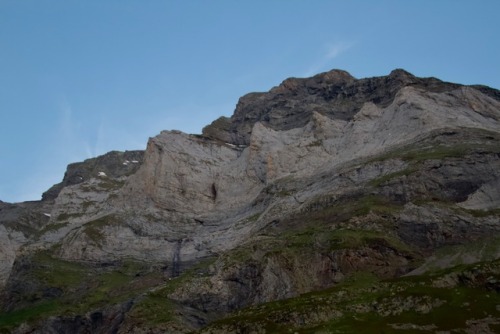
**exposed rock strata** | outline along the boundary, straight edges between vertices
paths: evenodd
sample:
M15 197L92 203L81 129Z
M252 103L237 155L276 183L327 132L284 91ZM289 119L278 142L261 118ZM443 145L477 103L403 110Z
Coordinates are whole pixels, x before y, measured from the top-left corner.
M45 193L41 202L11 204L0 202L0 285L3 289L4 310L14 311L28 306L26 299L44 299L60 301L68 291L84 293L74 282L56 282L43 276L46 268L68 268L77 274L90 273L108 279L115 276L129 282L130 296L113 290L119 301L113 309L88 309L86 315L50 318L39 327L66 332L76 324L86 330L105 323L122 332L177 330L181 332L195 329L241 307L299 296L305 292L332 287L357 272L367 272L381 279L398 277L415 269L418 263L439 248L477 241L499 232L500 128L500 101L498 91L487 87L446 83L434 78L418 78L400 69L387 76L357 80L346 72L336 70L305 79L290 78L266 93L252 93L241 98L232 118L220 118L203 130L203 135L191 135L176 131L164 131L149 141L145 151L113 152L69 166L62 182ZM157 307L160 299L178 316L165 316L161 322L140 323L142 306ZM149 268L131 273L126 261L141 262ZM26 285L23 292L14 287L19 281ZM27 332L34 328L26 324L17 331ZM195 269L206 261L210 262L205 269ZM89 287L97 283L89 278Z

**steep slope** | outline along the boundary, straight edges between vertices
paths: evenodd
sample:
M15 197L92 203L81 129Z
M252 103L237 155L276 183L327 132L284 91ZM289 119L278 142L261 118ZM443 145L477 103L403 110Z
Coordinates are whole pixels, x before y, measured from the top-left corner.
M0 328L39 332L90 330L97 332L185 332L199 328L244 307L291 298L300 298L301 294L332 288L360 272L380 280L394 279L411 272L419 275L424 282L429 272L461 264L497 260L500 250L498 243L490 240L487 254L460 247L484 242L500 231L500 101L498 91L484 86L465 86L443 82L433 78L418 78L400 69L384 77L357 80L344 71L335 70L306 79L288 79L267 93L252 93L241 98L232 118L221 118L205 128L202 135L190 135L175 131L165 131L150 140L145 152L116 152L69 167L62 183L51 188L40 202L9 204L0 202L0 277L5 315L0 317ZM316 321L290 325L302 331L338 318L338 310L330 308ZM223 321L206 328L218 332L245 331ZM457 255L466 252L469 256L438 257L440 248L452 246ZM498 298L498 283L493 283L494 297ZM498 307L491 318L500 320ZM258 324L265 316L252 317ZM312 311L304 317L320 317ZM279 318L291 316L278 311Z

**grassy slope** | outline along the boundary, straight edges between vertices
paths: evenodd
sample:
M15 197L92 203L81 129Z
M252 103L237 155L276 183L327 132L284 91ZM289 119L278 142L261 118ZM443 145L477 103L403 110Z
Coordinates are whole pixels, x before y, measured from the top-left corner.
M103 308L108 305L119 304L133 297L143 293L153 286L159 285L163 280L158 272L149 271L146 265L132 261L125 261L118 266L111 269L94 267L90 265L80 264L53 258L49 252L39 252L33 256L30 262L31 269L20 279L34 284L37 288L28 292L21 291L17 305L14 310L0 314L0 332L7 332L25 322L32 323L52 315L74 316ZM48 288L59 292L52 296L44 295Z
M500 260L482 263L466 266L460 266L426 275L381 281L371 274L363 273L356 273L337 286L326 290L305 294L296 298L264 304L240 310L230 317L215 322L202 331L207 333L219 330L237 333L254 330L269 333L357 333L419 333L471 328L473 319L488 322L488 318L495 319L488 327L494 331L500 329Z
M265 329L270 333L289 333L291 329L299 333L352 333L356 332L371 333L392 332L419 333L423 330L447 330L471 326L466 319L483 319L489 316L500 318L499 277L499 261L459 267L434 274L383 281L369 273L354 273L342 283L330 289L308 293L292 299L264 304L242 310L209 326L207 330L220 328L230 332L237 332L245 328ZM34 256L34 266L26 280L36 281L40 288L37 292L24 296L23 306L7 313L0 314L0 332L8 332L24 322L32 323L52 315L75 316L134 298L136 302L127 316L133 322L154 327L176 322L176 304L167 297L179 285L189 283L196 270L187 271L179 278L165 282L159 272L149 270L142 265L131 261L109 269L67 262L53 258L49 253L43 252ZM248 261L256 249L289 257L306 256L312 251L329 251L384 245L411 255L414 251L390 232L392 222L387 219L401 210L401 203L393 203L387 199L369 194L364 194L297 217L288 231L269 235L267 241L242 246L227 254L228 265ZM409 168L371 181L368 186L372 190L392 180L410 175L418 171L421 162L430 159L457 158L475 151L500 152L499 146L478 144L441 145L431 147L403 149L387 153L377 159L402 158L411 163ZM378 225L386 228L379 231L348 228L331 228L336 224L369 214L382 218ZM479 283L469 284L466 279L457 286L432 286L449 276L464 277L474 270L488 274ZM86 232L92 240L99 241L102 222L97 221L88 225ZM61 296L45 298L42 290L46 288L54 288L62 290ZM475 215L499 215L495 212L468 212ZM492 330L500 331L499 324L489 324ZM409 305L406 309L400 305Z

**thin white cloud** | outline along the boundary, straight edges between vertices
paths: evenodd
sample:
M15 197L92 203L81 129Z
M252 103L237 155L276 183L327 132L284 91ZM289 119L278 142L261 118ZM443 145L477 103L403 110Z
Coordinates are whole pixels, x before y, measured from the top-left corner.
M70 105L66 98L63 97L59 103L60 107L60 113L59 130L66 141L74 136L73 113Z
M15 194L11 192L9 200L13 201L32 200L40 199L42 193L62 180L67 164L80 161L103 154L112 150L124 150L145 149L148 138L157 135L163 130L178 129L188 133L200 133L203 126L207 125L220 116L231 114L236 101L225 103L219 105L203 106L191 104L185 105L158 113L144 124L138 124L132 129L121 126L117 127L113 126L107 120L105 115L98 121L93 124L88 121L71 104L67 98L61 97L57 101L58 119L51 129L54 138L50 149L44 159L36 162L36 167L30 177L20 184ZM0 196L4 196L5 190L0 189ZM170 115L162 117L158 115Z
M72 107L67 98L61 97L59 101L60 116L59 123L59 140L56 144L61 154L71 162L83 159L94 157L98 154L103 154L100 151L103 139L104 127L104 122L102 121L95 127L89 131L78 118L76 118ZM92 133L96 133L95 141L91 139Z
M104 154L106 149L106 137L107 133L104 119L101 119L97 129L97 134L95 143L94 148L94 154L97 155Z
M322 71L327 69L331 66L331 62L336 58L350 49L355 45L355 42L348 42L340 41L342 42L329 43L324 46L324 51L322 56L314 63L309 68L305 73L304 76L310 76L318 73Z
M327 46L327 52L325 56L326 61L327 60L332 60L338 56L342 53L350 49L354 44L353 42L349 43L341 42L339 43L331 44Z

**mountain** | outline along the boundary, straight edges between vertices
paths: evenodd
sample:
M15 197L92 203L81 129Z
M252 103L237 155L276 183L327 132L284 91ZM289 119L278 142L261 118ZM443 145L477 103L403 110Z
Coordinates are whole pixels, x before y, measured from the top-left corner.
M289 78L268 92L247 94L240 99L231 118L221 117L203 129L201 136L166 130L149 140L145 151L112 152L68 166L62 182L50 188L39 202L0 203L0 331L18 333L266 333L441 332L500 332L500 91L484 86L466 86L430 78L419 78L399 68L387 76L359 79L337 69L308 78Z

